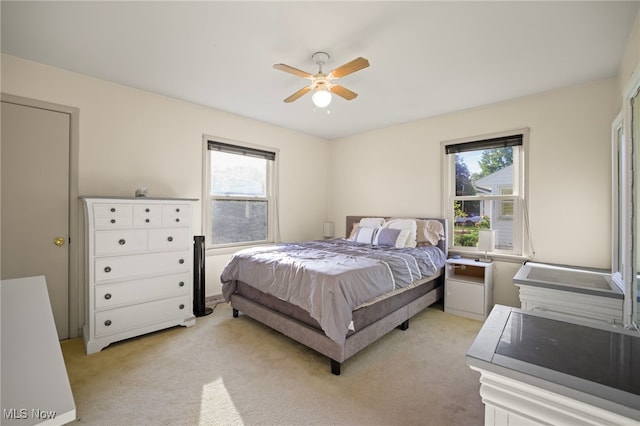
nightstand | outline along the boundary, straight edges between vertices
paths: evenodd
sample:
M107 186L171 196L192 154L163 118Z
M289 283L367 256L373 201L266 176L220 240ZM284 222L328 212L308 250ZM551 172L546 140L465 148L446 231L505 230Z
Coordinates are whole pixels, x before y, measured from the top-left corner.
M493 263L462 258L458 259L447 259L446 264L445 285L444 308L446 312L482 321L486 318L493 306Z

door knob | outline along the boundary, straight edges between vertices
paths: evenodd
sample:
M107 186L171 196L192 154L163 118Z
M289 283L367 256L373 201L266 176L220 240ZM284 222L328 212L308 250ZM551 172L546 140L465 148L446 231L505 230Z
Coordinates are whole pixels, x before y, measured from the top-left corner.
M58 237L54 239L54 243L56 246L60 246L64 245L65 239L62 237Z

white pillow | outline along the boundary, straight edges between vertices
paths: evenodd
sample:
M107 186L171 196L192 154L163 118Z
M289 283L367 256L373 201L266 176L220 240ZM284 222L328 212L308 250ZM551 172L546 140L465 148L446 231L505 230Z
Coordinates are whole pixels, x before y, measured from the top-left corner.
M393 219L387 222L386 222L384 226L393 229L408 230L408 235L402 247L416 247L417 225L415 219Z
M375 227L366 227L361 225L358 228L355 239L355 242L360 243L372 244L376 229Z
M383 225L384 223L384 218L362 218L359 223L361 227L370 227L375 228Z
M417 226L417 236L416 240L418 245L426 245L437 246L440 240L444 240L444 228L441 222L434 220L416 220Z

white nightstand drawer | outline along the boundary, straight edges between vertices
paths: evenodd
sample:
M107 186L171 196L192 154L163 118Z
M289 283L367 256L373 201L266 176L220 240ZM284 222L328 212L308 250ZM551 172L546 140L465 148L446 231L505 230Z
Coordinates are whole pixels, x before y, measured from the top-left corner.
M108 309L122 305L164 298L175 297L189 294L191 282L189 273L170 275L116 283L117 284L106 284L96 286L95 293L95 306L97 310Z
M189 228L172 228L166 229L153 229L149 230L149 249L152 251L157 251L180 250L188 249L192 246L193 242L191 238L191 232Z
M192 300L187 296L166 299L114 309L98 312L95 313L95 332L96 336L101 336L120 332L124 330L140 327L161 321L190 316L192 308Z
M193 262L192 253L189 249L188 251L181 251L134 255L128 256L100 258L95 260L95 283L106 282L148 276L189 271L191 263Z
M484 298L485 290L484 285L464 282L450 279L446 281L445 290L445 309L452 309L466 311L474 314L483 315L485 302Z
M148 246L148 238L146 230L135 230L125 229L123 230L107 230L95 231L95 241L94 250L96 256L120 254L127 254L146 251Z

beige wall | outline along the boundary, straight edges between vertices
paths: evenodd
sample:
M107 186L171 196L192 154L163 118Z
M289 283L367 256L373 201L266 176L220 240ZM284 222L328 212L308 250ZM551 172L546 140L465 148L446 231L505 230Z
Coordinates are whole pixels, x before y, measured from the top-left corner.
M80 108L79 176L79 195L133 196L135 188L148 187L150 196L167 197L202 198L202 170L203 134L272 147L279 149L280 201L281 238L290 242L322 237L322 226L327 217L328 194L327 175L329 148L327 141L232 114L207 108L50 67L2 54L1 91L5 93ZM219 274L231 254L207 257L207 295L221 294ZM201 206L199 202L194 217L194 233L201 234Z
M633 74L637 69L640 62L640 13L636 16L636 20L625 49L625 53L622 61L618 75L618 93L620 106L620 110L622 110L622 96Z
M604 268L610 268L611 208L611 166L610 125L617 112L617 82L615 78L413 122L333 141L331 156L331 215L336 224L336 233L342 235L345 231L344 216L366 214L437 216L443 215L442 204L441 141L505 131L526 127L530 127L529 162L529 213L532 239L538 261ZM519 306L517 287L513 285L512 278L520 265L497 261L494 294L494 303Z
M131 195L136 187L147 186L151 195L201 198L202 135L206 134L279 148L281 155L280 169L281 227L283 240L302 240L321 237L322 223L327 215L335 221L337 235L345 233L344 216L365 214L442 216L440 141L530 127L529 178L529 214L536 261L610 268L611 189L610 124L619 109L622 88L637 65L640 51L640 32L636 24L622 65L620 77L408 123L329 142L231 114L136 90L8 56L2 55L2 92L80 108L80 147L79 188L80 194L103 195ZM520 264L497 261L494 303L519 306L517 290L510 280ZM207 257L207 295L220 294L219 275L230 254ZM195 214L194 232L201 233L200 214Z

